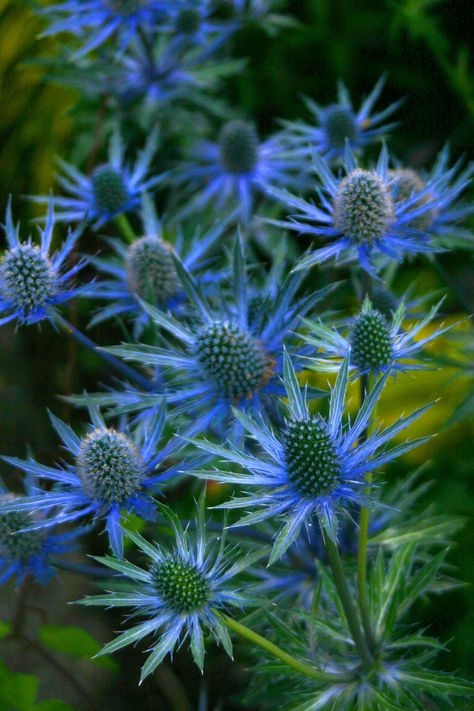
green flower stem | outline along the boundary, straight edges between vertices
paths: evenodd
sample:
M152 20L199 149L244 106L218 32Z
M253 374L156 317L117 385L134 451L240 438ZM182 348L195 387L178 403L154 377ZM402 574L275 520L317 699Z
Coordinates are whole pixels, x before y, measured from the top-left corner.
M325 540L325 546L330 562L337 591L339 595L350 631L364 667L369 670L373 665L373 658L368 646L359 621L357 610L354 604L351 592L348 586L338 548L336 544L327 536Z
M232 630L248 641L261 648L293 669L298 672L322 682L331 683L337 683L353 681L353 677L348 675L337 674L321 671L306 663L295 658L271 642L252 630L227 615L220 613L219 618Z
M369 524L369 511L367 507L363 507L360 512L359 527L358 554L357 570L358 598L360 612L362 624L369 647L374 650L376 646L371 624L368 601L367 576L367 556ZM373 378L366 376L362 376L360 380L361 388L361 406L367 392L373 385ZM366 473L366 481L369 486L372 482L372 472ZM370 425L362 437L366 438L370 433ZM376 410L374 408L373 417L375 421Z
M122 213L114 218L114 221L124 239L129 243L135 242L137 238L135 233L126 215Z

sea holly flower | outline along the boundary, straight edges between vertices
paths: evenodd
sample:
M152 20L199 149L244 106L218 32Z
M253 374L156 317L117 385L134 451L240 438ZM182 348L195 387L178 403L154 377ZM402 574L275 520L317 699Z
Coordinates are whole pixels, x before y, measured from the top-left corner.
M118 556L122 555L123 546L122 511L135 513L146 520L154 520L156 506L151 494L164 481L178 473L177 466L166 467L164 463L171 451L177 448L177 440L158 448L166 419L164 405L154 411L152 416L130 433L107 426L98 409L89 400L89 411L91 422L88 433L80 438L71 427L51 414L51 421L64 446L74 459L74 464L51 467L42 465L31 459L23 460L13 457L3 457L4 461L25 472L55 484L55 488L30 496L0 504L0 515L12 512L22 513L55 509L60 512L31 525L28 530L34 531L86 517L93 522L104 518L112 551ZM164 466L161 472L156 471L159 466Z
M43 530L26 530L36 521L41 520L43 512L30 514L23 510L0 513L0 585L16 575L18 585L28 576L32 576L36 581L45 584L55 575L55 565L57 557L75 549L77 540L82 531L78 529L62 532ZM25 478L25 487L26 497L7 491L0 482L0 505L16 502L21 502L30 496L34 496L38 489L36 480L32 475Z
M213 18L215 8L210 0L188 0L184 5L177 4L169 10L167 19L160 26L160 32L169 32L177 46L202 46L205 51L205 56L208 56L217 50L235 31L239 27L236 22L225 23Z
M415 340L436 316L444 299L439 302L422 318L406 329L401 328L407 311L403 300L389 318L373 306L370 298L366 297L361 310L349 323L348 332L344 335L334 328L326 326L320 321L304 321L309 331L302 336L304 340L321 351L317 358L313 357L308 358L308 367L317 371L332 372L339 370L342 361L349 356L350 362L350 369L360 374L377 373L389 371L393 374L403 371L421 369L427 366L414 359L426 345L453 327L452 325L447 327L439 326L431 334Z
M286 522L276 537L270 559L270 564L279 559L296 540L303 527L319 522L323 535L337 541L339 512L346 512L355 505L369 506L370 498L364 491L366 484L364 476L430 438L423 438L395 446L387 446L394 436L405 429L421 415L429 406L420 409L383 430L378 429L361 442L360 436L367 426L388 377L388 372L381 377L370 392L353 423L343 421L349 370L349 355L345 360L339 371L336 383L330 394L329 414L327 418L310 413L306 400L301 391L290 359L286 355L284 376L286 396L288 400L288 416L284 425L277 430L268 426L263 419L235 411L235 415L251 438L261 450L262 454L250 454L230 443L224 446L205 440L192 440L195 445L225 462L242 467L247 471L241 472L222 470L194 470L190 473L198 477L241 486L248 493L221 505L227 509L248 509L252 511L237 522L238 526L254 524L264 520L281 518Z
M296 149L301 150L316 151L330 161L344 157L346 141L353 152L358 153L369 144L374 142L387 134L397 124L384 122L400 107L402 100L396 101L381 111L373 113L374 106L378 99L385 83L385 77L382 76L356 112L354 108L347 89L341 81L338 86L338 99L337 103L324 107L309 99L304 100L313 118L315 124L310 124L300 121L286 121L282 122L287 132L289 144Z
M412 221L412 227L436 236L443 245L452 246L454 240L472 242L472 235L460 226L460 222L474 212L473 203L459 201L460 196L470 184L474 170L474 163L463 168L463 159L458 160L453 166L449 167L449 149L446 145L439 154L432 170L426 173L417 171L410 167L397 167L389 171L391 190L395 201L409 203L412 207L412 213L419 208L419 212Z
M280 291L264 311L254 306L255 300L250 301L242 242L236 238L233 259L232 298L223 297L211 303L181 262L175 257L176 267L195 313L188 310L185 320L177 320L170 314L143 303L143 307L160 330L168 332L175 343L165 342L165 347L132 345L114 346L106 350L121 357L154 367L160 367L166 383L166 401L191 420L194 432L205 431L211 428L224 433L232 421L232 406L242 409L259 408L276 416L274 395L283 392L279 377L282 371L282 348L284 341L290 346L294 338L292 334L302 316L309 313L316 303L334 288L328 287L305 297L294 299L301 281L299 275L290 275L280 286ZM115 396L118 405L127 403L128 411L148 408L155 395L149 394L143 399L141 392L134 395L129 391ZM264 285L262 296L266 297L266 289ZM109 401L115 398L112 392Z
M200 143L192 154L190 160L176 173L176 185L187 185L193 192L198 191L197 195L186 209L186 213L200 211L212 203L221 211L227 204L238 205L241 219L247 221L251 218L255 196L260 193L269 193L271 187L279 187L299 189L304 186L308 166L305 158L285 147L280 134L275 135L265 140L261 141L255 127L251 122L235 119L224 124L215 143L211 142Z
M333 258L357 259L363 269L371 274L375 273L373 259L377 254L400 261L404 255L437 251L429 235L413 225L413 221L432 209L431 202L415 205L413 199L397 202L392 194L387 149L383 146L376 168L368 170L360 168L347 144L344 159L345 177L339 177L334 174L325 160L317 154L313 156L315 170L321 181L321 207L282 190L271 188L270 193L289 209L293 207L297 212L287 221L270 221L274 224L300 233L333 239L328 245L315 250L301 260L295 269L305 269Z
M175 647L189 638L194 660L202 672L204 665L204 629L232 656L232 642L219 614L232 606L241 606L247 601L234 578L260 557L261 553L252 552L239 557L235 547L227 549L223 533L218 547L208 538L204 516L204 499L202 495L198 505L195 531L184 529L175 513L166 506L160 507L175 537L174 546L166 549L131 532L126 534L147 557L144 568L112 557L97 558L98 561L122 574L121 580L130 583L126 589L122 583L119 591L86 598L80 602L85 605L132 608L134 617L144 617L145 621L127 630L103 648L102 654L110 653L151 635L154 637L149 655L142 669L141 681L151 674L167 655L172 655Z
M163 12L174 5L180 4L178 0L113 0L67 0L40 10L42 13L51 18L51 23L42 36L50 36L65 32L86 38L86 42L75 54L76 59L83 56L102 45L113 36L117 36L119 48L124 51L140 32L148 32L157 26Z
M32 325L46 318L52 320L55 307L81 293L82 289L73 287L72 278L85 264L85 260L78 260L70 269L65 269L65 263L76 244L81 232L82 227L70 232L58 252L51 252L51 246L56 219L54 214L53 199L50 197L44 230L39 228L40 243L36 244L31 237L26 241L20 240L20 227L13 222L10 199L8 204L4 229L7 243L7 247L0 261L0 326L16 319L22 324Z
M233 216L224 219L203 234L197 229L190 240L186 239L182 230L173 228L173 232L177 233L175 242L168 241L168 231L158 218L153 203L148 196L144 196L142 202L142 236L130 245L124 245L121 240L114 239L108 240L116 256L112 258L96 258L93 262L98 271L106 275L107 279L95 282L84 291L85 295L110 302L105 308L99 309L91 322L91 326L96 325L112 317L130 315L134 318L134 335L138 337L149 318L140 305L138 299L143 299L168 311L181 313L185 307L186 295L177 273L172 254L176 253L180 255L186 268L193 274L200 274L204 284L213 284L220 276L210 268L209 251L224 234Z
M156 131L151 132L144 148L138 155L135 165L130 166L126 163L124 154L125 148L121 137L118 131L114 131L109 146L109 154L107 163L98 165L92 172L90 176L83 173L69 163L58 160L64 175L58 175L57 180L62 189L71 197L54 197L54 206L59 209L57 216L58 221L72 222L86 219L94 224L95 229L100 227L114 217L139 207L142 194L155 188L166 179L164 174L152 177L148 177L151 162L156 151L158 135ZM31 199L35 202L44 203L46 199L40 195Z

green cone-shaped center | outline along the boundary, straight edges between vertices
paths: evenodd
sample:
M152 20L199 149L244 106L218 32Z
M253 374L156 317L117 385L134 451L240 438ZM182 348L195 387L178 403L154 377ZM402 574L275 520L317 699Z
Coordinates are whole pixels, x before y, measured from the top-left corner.
M142 237L132 244L128 251L126 259L126 266L127 280L131 291L147 301L164 303L179 291L180 285L172 256L171 247L163 240L153 237Z
M385 184L376 172L359 169L355 169L339 184L334 202L334 225L343 234L358 244L371 244L375 241L383 238L389 230L394 218L394 212L392 198Z
M389 365L393 359L393 347L389 324L384 316L379 311L371 310L359 314L354 320L350 336L351 348L351 362L362 370L377 371Z
M77 461L77 467L78 473L83 483L84 490L92 499L105 501L109 503L121 503L140 490L141 482L145 473L145 464L141 455L132 441L123 433L108 428L98 428L82 439Z
M336 104L327 108L322 119L322 126L326 134L328 142L330 146L339 149L344 148L346 138L353 142L357 136L357 127L355 118L353 113L349 108Z
M41 254L39 247L26 243L14 247L6 252L0 264L0 290L3 297L13 302L14 306L27 312L31 312L36 308L44 306L50 298L57 293L57 281L53 266L47 257Z
M328 431L326 423L320 417L309 417L303 419L291 420L287 423L283 441L285 454L285 458L289 480L302 497L312 498L327 494L334 490L341 474L341 462L336 448Z
M96 208L99 213L107 213L114 214L124 210L129 200L129 196L122 173L108 165L103 165L96 168L93 173L91 178L94 198Z
M219 139L221 162L227 172L238 175L249 173L253 170L257 162L259 145L258 136L254 126L249 122L238 120L234 120L229 122L222 128Z
M27 531L23 533L17 533L33 524L34 520L25 513L17 511L13 512L0 514L0 558L5 558L17 561L25 560L39 553L43 545L44 535L43 531ZM15 495L8 494L0 496L1 503L17 498Z
M269 379L273 371L273 363L260 344L249 334L240 329L237 325L228 321L216 321L209 324L196 338L196 353L197 359L205 375L211 379L221 395L233 401L238 401L244 398L251 398Z
M177 556L169 556L162 561L155 563L151 571L154 584L158 593L167 606L178 613L186 613L194 611L203 607L209 598L209 586L205 575L195 566L183 560Z

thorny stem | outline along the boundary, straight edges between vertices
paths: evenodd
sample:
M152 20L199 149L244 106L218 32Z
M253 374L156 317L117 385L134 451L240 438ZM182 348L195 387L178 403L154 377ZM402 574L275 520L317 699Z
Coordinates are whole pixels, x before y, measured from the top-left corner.
M359 530L357 572L358 594L358 600L362 624L367 640L369 646L373 651L376 646L371 624L368 601L367 576L367 558L369 523L369 511L367 507L362 507L360 511ZM371 378L364 374L360 379L361 395L360 402L362 406L370 385ZM366 474L366 481L369 486L372 482L372 472ZM361 439L366 439L370 433L370 425L363 434ZM375 409L372 417L375 419Z
M71 324L58 313L53 314L54 323L69 336L73 338L80 344L95 352L102 359L127 378L144 390L148 392L154 391L154 387L151 381L133 368L123 363L110 354L101 350L99 346Z
M136 241L136 235L126 215L122 213L114 218L114 221L117 226L123 237L127 242L132 243Z
M330 562L336 588L343 607L346 618L352 637L357 649L364 667L367 669L371 668L373 664L373 658L368 646L361 627L359 621L357 610L354 604L351 592L348 586L339 552L336 544L327 536L325 540L325 546Z
M14 637L20 637L22 633L26 608L30 591L31 591L32 581L31 577L27 576L23 581L17 593L12 617L11 628L11 635Z
M232 630L245 639L258 646L296 671L319 681L327 683L333 683L349 682L353 680L352 676L321 671L306 663L293 657L288 653L281 649L276 645L232 618L220 612L218 617Z

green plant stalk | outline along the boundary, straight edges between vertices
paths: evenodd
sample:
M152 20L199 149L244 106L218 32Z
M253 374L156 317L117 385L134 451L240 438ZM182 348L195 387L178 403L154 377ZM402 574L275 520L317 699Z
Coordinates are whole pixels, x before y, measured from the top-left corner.
M136 241L137 237L126 215L122 213L115 217L114 221L118 228L123 238L130 244Z
M373 665L374 660L371 653L359 621L357 610L354 604L351 592L348 586L338 548L336 543L327 536L325 540L325 546L329 559L337 591L342 604L348 625L354 642L363 665L366 669L370 669Z
M373 651L376 645L371 624L368 601L367 576L367 559L368 543L369 521L369 511L367 507L362 507L360 512L359 525L358 553L357 570L358 598L361 619L363 628L369 647ZM361 405L362 405L367 389L373 386L373 379L369 376L362 376L360 380L361 386ZM372 484L372 473L368 472L365 478L368 485ZM370 424L363 436L365 439L370 433ZM373 419L374 421L376 412L374 408Z
M353 677L349 675L335 674L327 672L321 671L306 663L295 658L280 648L276 645L234 619L220 612L218 617L232 630L248 641L264 650L273 656L286 664L297 672L325 683L341 683L353 681Z

